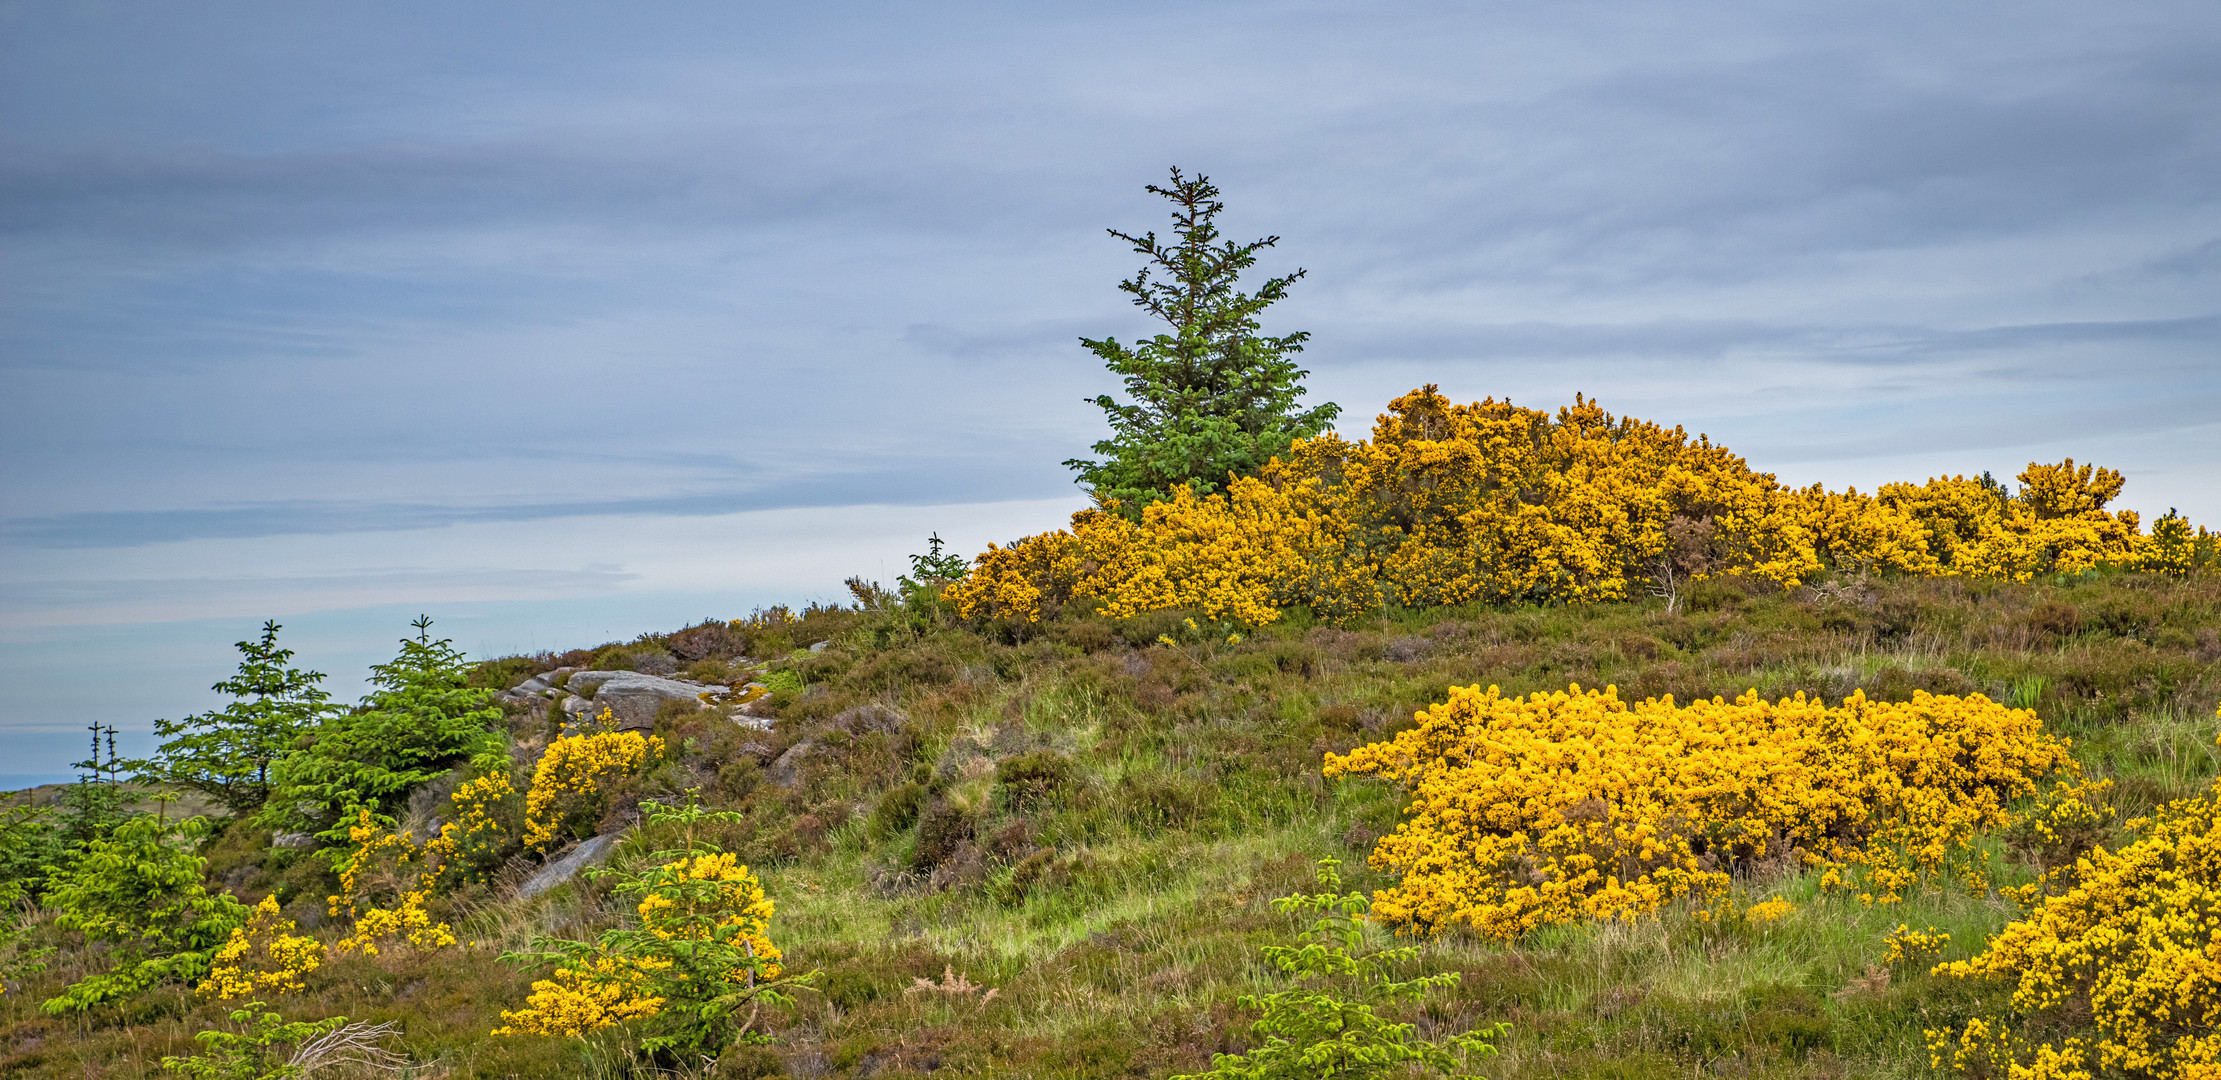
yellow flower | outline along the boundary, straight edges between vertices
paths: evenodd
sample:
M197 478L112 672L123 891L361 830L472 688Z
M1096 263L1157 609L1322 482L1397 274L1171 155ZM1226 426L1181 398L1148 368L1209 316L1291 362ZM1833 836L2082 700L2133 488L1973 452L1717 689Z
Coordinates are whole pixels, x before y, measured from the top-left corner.
M324 946L313 938L291 934L296 922L282 918L275 894L264 897L243 927L235 928L228 942L214 956L208 977L195 988L198 995L224 1000L263 995L275 992L298 992L306 988L301 977L321 966L326 954Z
M1986 479L1955 477L1885 485L1875 493L1787 488L1703 436L1607 412L1584 397L1553 414L1493 400L1457 406L1430 385L1395 399L1364 441L1331 434L1298 442L1254 477L1231 477L1222 492L1199 498L1183 484L1142 510L1138 521L1096 509L1075 514L1069 528L990 548L943 594L962 616L1028 625L1075 606L1114 617L1186 607L1208 619L1259 627L1277 619L1280 607L1302 602L1328 620L1346 620L1394 604L1423 607L1471 602L1597 602L1651 593L1673 598L1687 582L1736 574L1792 587L1829 568L2022 580L2112 563L2181 574L2215 546L2208 533L2171 514L2142 537L2136 513L2104 509L2123 487L2119 473L2073 462L2028 465L2018 497Z
M560 840L567 825L591 825L603 808L602 787L611 778L633 774L665 754L663 739L634 732L603 732L558 737L550 744L538 762L526 802L525 846L542 849Z
M2011 805L2047 776L2076 772L2065 742L2045 733L2033 712L2005 708L1977 695L1961 698L1917 693L1909 703L1870 702L1857 693L1835 708L1801 694L1769 703L1754 694L1678 705L1669 697L1630 704L1610 688L1505 698L1494 688L1453 687L1447 701L1417 714L1417 726L1390 739L1324 758L1326 775L1371 775L1397 782L1411 795L1404 824L1376 845L1369 863L1401 880L1374 895L1373 915L1406 931L1426 933L1460 922L1492 937L1513 938L1543 925L1645 914L1678 897L1724 897L1735 866L1783 856L1825 869L1825 888L1862 883L1873 902L1891 902L1922 877L1985 880L1986 856L1972 842L1978 832L2012 823Z

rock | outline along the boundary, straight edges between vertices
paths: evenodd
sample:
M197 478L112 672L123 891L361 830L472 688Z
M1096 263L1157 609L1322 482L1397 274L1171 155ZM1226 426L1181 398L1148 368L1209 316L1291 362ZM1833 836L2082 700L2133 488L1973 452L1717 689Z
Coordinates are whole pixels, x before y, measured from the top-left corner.
M707 687L695 683L626 671L582 672L571 677L568 686L574 697L565 700L564 711L576 714L583 711L588 719L595 719L605 709L611 712L618 730L646 730L652 728L656 715L666 702L684 702L694 708L707 707L710 698L722 696L730 691L723 687ZM584 709L573 709L571 701L584 701ZM591 695L585 699L578 698L580 694Z
M529 899L569 881L584 869L605 859L622 835L613 833L596 836L581 843L561 857L545 866L518 888L517 896L521 899Z
M509 690L512 694L530 694L543 697L554 689L553 685L548 682L541 676L535 675Z
M802 760L807 757L814 745L810 740L804 740L796 743L778 757L769 767L769 779L784 788L793 788L799 781L798 771Z
M819 641L808 646L808 651L814 653L818 653L823 651L829 647L830 641Z
M595 693L601 684L624 674L636 674L620 671L582 671L572 675L564 685L571 694L590 697Z
M310 834L303 832L277 832L272 837L271 846L277 848L303 848L311 846L314 838Z

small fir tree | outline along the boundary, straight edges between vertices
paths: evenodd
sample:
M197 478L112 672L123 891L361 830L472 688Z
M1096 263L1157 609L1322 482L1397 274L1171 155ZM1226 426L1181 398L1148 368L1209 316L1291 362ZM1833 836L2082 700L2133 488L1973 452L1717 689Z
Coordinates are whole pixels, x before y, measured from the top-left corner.
M91 748L88 758L71 764L78 772L77 780L61 792L57 837L65 858L72 852L81 851L93 841L106 838L117 826L132 816L131 793L118 780L127 765L116 756L113 725L89 724Z
M278 623L266 620L259 640L235 643L242 657L236 675L211 687L236 699L223 709L175 721L157 720L154 733L165 740L154 758L125 763L139 782L173 785L200 791L236 817L262 808L271 793L270 770L276 761L333 709L319 684L325 675L288 666L295 652L277 646Z
M1153 231L1139 236L1109 229L1150 262L1118 287L1170 330L1128 346L1111 337L1080 340L1123 380L1130 403L1105 395L1092 399L1109 420L1114 434L1092 447L1101 460L1075 459L1066 462L1102 505L1116 504L1130 516L1181 484L1207 495L1234 475L1250 476L1297 440L1325 432L1340 409L1332 403L1299 410L1305 372L1292 361L1310 335L1303 331L1273 337L1259 334L1259 314L1282 298L1304 270L1266 280L1252 294L1239 291L1238 280L1279 237L1273 236L1243 244L1220 240L1215 218L1225 207L1207 176L1187 177L1174 167L1168 186L1148 185L1147 190L1174 203L1175 241L1162 244Z
M61 911L57 926L82 933L88 942L106 946L111 967L71 985L41 1006L48 1013L81 1011L134 995L158 984L196 981L208 973L212 955L246 919L248 911L226 892L209 893L202 880L206 861L189 850L210 835L207 819L196 817L172 824L164 814L141 814L118 825L108 837L91 842L69 869L52 874L45 902Z
M1418 1039L1415 1024L1392 1022L1375 1014L1373 1002L1419 999L1432 989L1456 985L1461 977L1455 971L1397 982L1390 975L1395 966L1412 962L1420 951L1413 945L1361 953L1368 900L1363 893L1340 894L1339 861L1320 860L1318 878L1325 891L1279 898L1272 905L1282 913L1318 913L1301 947L1267 946L1262 952L1296 984L1271 994L1243 996L1240 1005L1263 1013L1253 1028L1265 1043L1245 1054L1215 1055L1212 1070L1171 1080L1306 1080L1373 1077L1413 1072L1452 1075L1466 1056L1495 1054L1491 1040L1509 1029L1504 1023L1436 1040Z
M467 686L470 665L449 639L430 639L428 616L411 622L418 635L403 639L397 659L371 668L374 688L356 712L328 717L312 734L313 742L280 758L270 773L273 796L261 816L262 823L278 829L312 832L326 844L337 865L346 862L351 829L365 810L383 824L391 824L413 789L475 758L501 754L500 707L489 704L493 691Z

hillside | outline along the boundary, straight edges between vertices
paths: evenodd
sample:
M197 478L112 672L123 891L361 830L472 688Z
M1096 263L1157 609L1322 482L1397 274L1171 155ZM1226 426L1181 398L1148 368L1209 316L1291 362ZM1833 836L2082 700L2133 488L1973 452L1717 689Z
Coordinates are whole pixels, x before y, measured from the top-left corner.
M1755 580L1700 581L1669 612L1657 601L1545 607L1453 606L1326 627L1299 609L1237 641L1201 634L1180 610L1114 620L1068 614L1022 632L913 613L868 589L859 607L766 613L577 652L479 662L472 682L499 691L556 669L633 670L730 689L705 708L674 700L643 724L669 749L566 835L623 834L610 865L637 867L669 831L639 827L641 799L701 803L740 815L704 833L760 873L787 970L817 979L759 1017L771 1044L727 1053L717 1075L1155 1077L1209 1068L1212 1054L1250 1047L1255 1013L1235 1000L1282 984L1258 952L1301 929L1269 901L1312 888L1316 860L1336 857L1351 888L1392 884L1365 856L1399 822L1400 793L1380 780L1322 778L1322 757L1388 738L1455 686L1499 686L1507 694L1615 685L1623 699L1863 694L1880 702L1972 693L2035 710L2127 818L2202 792L2221 769L2214 710L2221 691L2221 580L2095 571L2032 584L1844 577L1785 590ZM1949 932L1943 959L1967 958L2017 910L1999 892L1925 881L1898 903L1870 905L1781 861L1738 874L1737 888L1791 903L1777 922L1709 923L1696 903L1674 902L1654 917L1553 926L1504 942L1455 928L1427 938L1408 973L1458 972L1458 985L1394 1010L1429 1035L1508 1022L1497 1056L1472 1063L1487 1077L1910 1076L1930 1074L1922 1032L1981 1014L1988 989L1883 961L1899 923ZM545 933L580 939L619 922L627 907L604 879L579 878L526 900L515 891L546 860L527 852L426 904L457 944L334 957L305 975L302 990L262 995L289 1019L343 1016L400 1026L388 1043L419 1077L645 1076L616 1037L491 1036L538 976L499 959ZM11 980L0 1003L0 1066L13 1075L148 1077L236 1006L165 984L115 1007L47 1016L37 1004L102 966L104 956L44 919L32 938L60 948L44 971ZM331 943L348 932L324 899L341 888L328 863L244 820L205 842L205 879L251 904L273 893L304 934ZM526 777L567 718L561 701L511 693L501 720L510 757ZM465 769L416 792L402 823L420 841L436 835ZM2025 852L1988 837L2008 883L2030 879Z

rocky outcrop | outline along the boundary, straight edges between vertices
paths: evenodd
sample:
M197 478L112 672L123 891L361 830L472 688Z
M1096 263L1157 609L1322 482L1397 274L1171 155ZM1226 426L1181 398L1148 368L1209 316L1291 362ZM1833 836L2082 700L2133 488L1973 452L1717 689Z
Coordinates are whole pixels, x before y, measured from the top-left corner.
M496 696L504 705L544 707L549 700L559 702L559 710L567 715L566 727L597 723L605 709L617 730L645 731L653 728L656 716L668 704L677 702L696 709L728 704L745 705L768 692L764 684L751 682L737 689L721 683L706 683L623 670L604 671L561 668L532 677ZM744 714L734 718L745 727L767 727L765 720Z
M594 837L583 842L559 858L543 867L522 885L517 890L518 899L529 899L569 881L586 868L605 860L622 834L612 833Z
M647 730L652 728L657 714L666 704L676 702L697 709L709 706L734 693L724 685L709 685L626 671L579 672L570 678L565 688L569 693L561 708L578 720L595 721L607 710L618 730Z

